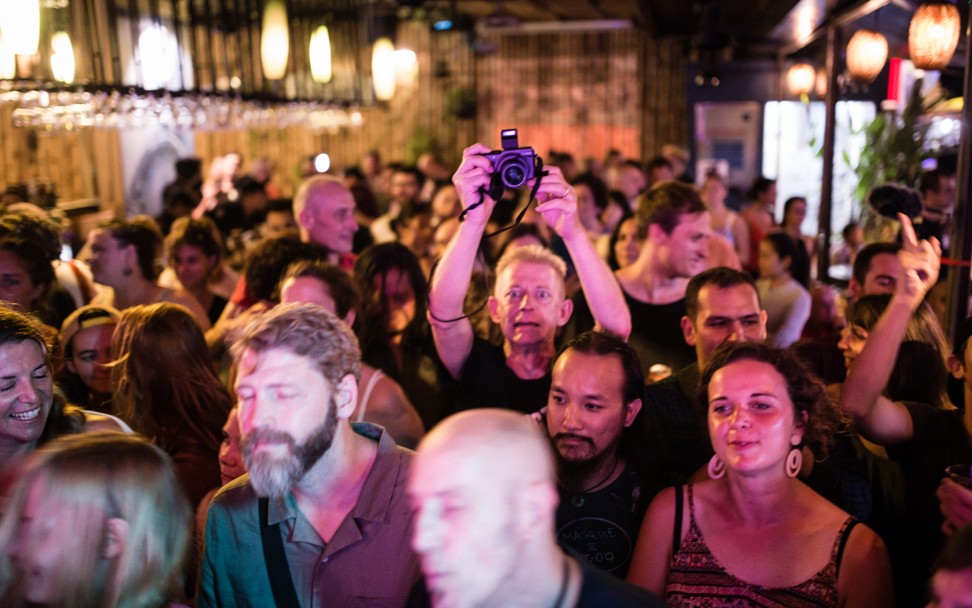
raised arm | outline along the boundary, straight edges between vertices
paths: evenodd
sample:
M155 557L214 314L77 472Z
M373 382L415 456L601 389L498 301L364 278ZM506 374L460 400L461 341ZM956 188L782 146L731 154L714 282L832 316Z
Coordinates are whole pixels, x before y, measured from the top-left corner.
M491 170L491 163L484 155L491 150L478 142L464 151L462 163L452 178L463 207L467 212L456 233L447 247L432 277L429 295L429 318L438 355L452 377L457 379L472 348L474 334L470 320L465 318L453 321L464 314L463 305L480 243L495 203L489 196L481 191L488 188ZM469 209L479 201L482 196L483 204L473 209Z
M586 300L595 322L595 329L609 332L626 340L631 331L631 317L621 289L605 260L598 255L596 248L580 222L577 213L577 200L574 190L568 185L558 167L548 167L548 174L542 178L537 194L538 203L536 210L563 240L574 264Z
M913 432L913 423L910 415L903 405L893 402L883 395L893 369L901 343L912 315L922 303L924 296L937 280L940 262L941 249L936 239L918 242L910 220L905 215L898 215L902 225L902 248L898 255L901 268L901 275L887 308L869 333L865 346L849 369L840 397L840 406L852 416L856 429L866 438L883 446L911 439Z

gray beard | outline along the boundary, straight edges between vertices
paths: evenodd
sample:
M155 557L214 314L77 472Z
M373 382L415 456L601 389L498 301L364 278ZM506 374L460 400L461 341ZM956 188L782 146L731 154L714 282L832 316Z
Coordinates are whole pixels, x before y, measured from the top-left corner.
M285 497L313 466L319 461L332 445L337 426L336 405L332 401L322 424L315 429L303 444L298 445L293 436L286 432L272 429L256 429L240 441L241 449L246 467L250 477L250 483L257 495L277 499ZM276 456L265 451L253 454L253 445L260 441L284 443L288 446L287 453L282 456Z

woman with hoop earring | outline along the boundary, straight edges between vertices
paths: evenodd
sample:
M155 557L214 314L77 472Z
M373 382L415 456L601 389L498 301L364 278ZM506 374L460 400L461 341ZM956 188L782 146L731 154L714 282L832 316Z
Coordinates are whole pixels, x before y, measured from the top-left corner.
M644 519L627 580L662 596L670 606L789 606L885 607L894 605L890 567L885 546L875 533L797 479L805 455L824 459L840 418L837 407L824 388L796 358L785 351L759 344L731 344L719 351L702 372L699 395L707 405L709 431L715 454L709 464L707 481L664 490L652 502Z

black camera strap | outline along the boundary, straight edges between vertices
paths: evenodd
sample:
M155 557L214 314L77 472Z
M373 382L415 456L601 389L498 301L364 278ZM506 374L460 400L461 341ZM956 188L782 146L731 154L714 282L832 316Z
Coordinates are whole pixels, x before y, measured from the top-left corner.
M520 223L530 205L535 199L543 177L549 174L543 168L543 162L541 156L535 156L535 169L536 181L531 191L528 203L522 208L513 223L483 236L487 239L511 229ZM484 202L487 194L497 202L502 195L502 182L498 177L498 173L494 173L491 181L489 190L483 187L479 187L479 200L462 211L458 218L460 222L464 220L467 212L481 206ZM448 323L456 322L474 315L484 309L488 300L488 296L471 312L453 319L441 319L433 314L427 302L428 314L439 322ZM429 274L429 285L431 285L433 276L441 258L434 261ZM484 285L484 292L489 293L488 279L484 273L483 277ZM477 255L482 256L481 250Z
M530 205L534 202L543 177L549 174L543 168L543 162L541 156L535 155L535 174L537 177L529 197L528 202L520 211L512 223L495 231L484 235L487 239L511 229L520 223ZM494 173L490 185L489 189L481 186L479 189L479 200L462 211L459 216L459 222L464 221L467 212L480 207L485 201L485 197L488 195L498 202L503 192L501 180L498 177L498 173Z

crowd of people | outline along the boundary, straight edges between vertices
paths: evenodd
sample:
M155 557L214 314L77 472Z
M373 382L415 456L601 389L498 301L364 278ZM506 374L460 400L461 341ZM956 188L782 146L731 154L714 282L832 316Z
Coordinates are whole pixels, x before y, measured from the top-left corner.
M292 199L281 198L271 162L228 154L213 161L204 179L199 159L179 160L176 181L165 189L162 216L112 219L92 231L75 259L62 260L61 228L40 208L16 203L0 216L0 606L300 606L489 607L768 606L962 606L972 597L972 477L945 473L972 462L972 318L951 345L929 296L940 282L942 247L955 197L946 174L928 171L928 209L917 220L899 214L895 240L864 244L858 224L849 224L831 259L853 267L848 287L840 292L812 275L818 242L803 233L808 200L794 195L776 212L777 183L760 177L742 204L717 171L695 179L686 173L687 154L672 145L646 163L612 154L580 163L558 152L521 189L501 188L489 147L474 143L453 173L428 155L415 166L382 163L373 153L338 177L307 170Z

